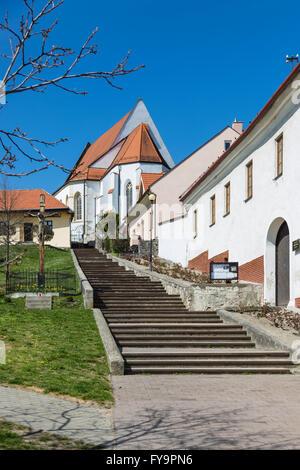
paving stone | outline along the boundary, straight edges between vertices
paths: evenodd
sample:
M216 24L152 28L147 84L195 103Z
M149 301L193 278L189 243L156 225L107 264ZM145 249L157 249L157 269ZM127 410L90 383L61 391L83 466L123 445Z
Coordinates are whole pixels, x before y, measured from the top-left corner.
M114 412L115 434L116 432L115 449L128 449L132 450L149 449L300 449L300 405L299 400L300 376L265 376L261 375L245 376L196 376L190 375L172 376L168 375L158 376L138 375L134 376L112 377L116 401Z

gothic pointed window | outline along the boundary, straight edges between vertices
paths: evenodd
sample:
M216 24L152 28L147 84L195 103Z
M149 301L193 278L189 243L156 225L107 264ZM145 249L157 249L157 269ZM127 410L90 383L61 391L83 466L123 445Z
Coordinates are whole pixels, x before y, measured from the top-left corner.
M132 205L132 186L131 182L128 182L126 186L126 201L127 215Z
M81 220L82 218L82 200L80 192L79 194L78 192L75 196L74 204L75 220Z

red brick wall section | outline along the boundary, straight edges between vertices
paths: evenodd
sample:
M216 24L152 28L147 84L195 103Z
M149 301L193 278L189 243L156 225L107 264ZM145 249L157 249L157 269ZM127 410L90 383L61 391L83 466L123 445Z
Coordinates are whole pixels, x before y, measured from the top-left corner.
M296 308L300 308L300 298L295 298L295 306Z
M228 261L229 259L229 252L228 250L215 256L209 259L208 258L208 251L206 251L202 253L196 257L190 260L189 259L188 268L190 269L194 269L201 272L209 273L210 269L210 262L221 262Z
M229 260L229 252L228 250L224 252L217 255L213 257L208 260L208 266L210 266L210 262L228 262Z
M190 269L194 269L198 271L205 272L209 273L208 256L208 251L205 251L196 257L188 261L188 268Z
M239 266L239 279L246 281L264 284L264 255L244 264ZM229 252L228 250L209 259L208 258L208 251L203 252L199 255L193 259L189 260L188 267L190 269L194 269L201 272L209 273L210 262L222 262L229 261ZM295 301L299 300L297 301L300 309L300 298Z
M251 261L239 266L239 279L246 281L258 283L263 284L264 282L264 256L261 256Z

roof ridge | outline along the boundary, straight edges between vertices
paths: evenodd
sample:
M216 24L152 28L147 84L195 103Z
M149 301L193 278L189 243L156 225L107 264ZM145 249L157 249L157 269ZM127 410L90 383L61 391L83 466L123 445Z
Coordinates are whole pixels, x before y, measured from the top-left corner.
M143 134L144 124L143 122L141 123L140 124L140 129L141 127L140 136L140 143L139 147L140 145L139 155L141 155L142 151L142 138Z
M16 189L0 190L0 193L7 192L13 196L14 193L17 197L19 192L27 192L27 195L23 195L21 198L19 197L12 211L27 210L39 210L40 198L39 196L42 192L45 196L46 204L46 209L69 209L69 207L61 201L44 189L42 188L34 188L28 189Z
M71 173L65 182L66 183L75 179L78 180L84 180L88 178L88 170L89 166L93 164L112 148L115 144L116 140L120 134L132 112L134 108L133 108L128 112L120 119L96 139L91 145L87 144L84 150L79 158L73 167Z

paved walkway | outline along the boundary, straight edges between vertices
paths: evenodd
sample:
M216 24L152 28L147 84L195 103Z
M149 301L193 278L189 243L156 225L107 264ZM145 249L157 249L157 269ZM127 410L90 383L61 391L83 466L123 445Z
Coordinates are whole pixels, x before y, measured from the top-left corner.
M30 427L34 430L38 430L64 436L76 440L82 440L92 444L105 446L107 442L111 442L113 438L112 429L111 411L46 395L16 388L0 386L0 418L4 418L15 423Z
M300 449L300 375L290 376L273 376L253 375L249 376L169 375L134 375L113 377L113 384L116 400L114 411L114 432L112 428L112 411L19 389L0 386L0 417L39 430L66 436L73 439L81 440L110 449L234 449Z
M228 375L224 376L192 375L165 376L155 375L137 375L131 376L113 377L113 384L116 400L114 415L116 439L114 449L286 449L300 449L300 376Z

